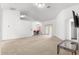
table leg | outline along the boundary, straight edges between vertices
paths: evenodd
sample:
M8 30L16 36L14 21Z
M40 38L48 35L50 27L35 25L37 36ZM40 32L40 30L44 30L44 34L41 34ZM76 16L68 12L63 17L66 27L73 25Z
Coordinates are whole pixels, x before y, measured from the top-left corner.
M77 54L76 51L71 53L73 54L71 55L75 54L76 55Z
M60 47L58 46L57 46L57 53L58 55L60 51Z
M77 54L75 50L74 54L76 55Z
M73 56L73 51L72 54Z

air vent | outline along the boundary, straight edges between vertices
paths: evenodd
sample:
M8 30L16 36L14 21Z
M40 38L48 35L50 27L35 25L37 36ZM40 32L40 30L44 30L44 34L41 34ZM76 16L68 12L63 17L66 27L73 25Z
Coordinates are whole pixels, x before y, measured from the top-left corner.
M10 10L16 10L16 8L10 8Z
M47 6L47 8L50 8L52 6Z

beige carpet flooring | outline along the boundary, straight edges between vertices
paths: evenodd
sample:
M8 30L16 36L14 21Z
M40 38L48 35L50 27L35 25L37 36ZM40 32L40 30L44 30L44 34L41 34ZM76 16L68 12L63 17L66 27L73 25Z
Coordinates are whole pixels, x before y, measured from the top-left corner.
M57 55L57 44L61 42L62 41L58 38L54 36L55 37L50 37L46 35L38 35L40 36L35 36L26 38L16 39L12 40L2 41L0 45L1 54L4 55ZM62 49L60 51L60 55L71 55L71 52L66 51ZM79 54L79 52L76 53Z

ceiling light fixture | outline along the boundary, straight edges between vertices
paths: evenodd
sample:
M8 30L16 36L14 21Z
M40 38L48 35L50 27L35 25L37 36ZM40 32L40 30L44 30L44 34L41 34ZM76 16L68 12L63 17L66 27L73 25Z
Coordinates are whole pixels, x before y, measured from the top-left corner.
M26 15L22 15L19 17L23 18L27 16Z
M44 8L45 7L45 3L35 3L35 5L39 8Z

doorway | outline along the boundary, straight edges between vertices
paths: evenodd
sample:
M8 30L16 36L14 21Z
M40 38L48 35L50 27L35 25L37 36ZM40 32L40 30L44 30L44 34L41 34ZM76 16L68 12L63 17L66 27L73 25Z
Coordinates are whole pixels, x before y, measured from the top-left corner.
M48 35L52 36L53 34L53 25L51 24L47 24L49 25L45 25L45 34Z
M69 32L69 40L71 40L77 42L78 42L77 35L77 29L74 25L74 21L72 17L70 20L69 18L69 28L67 29L70 29L66 32ZM67 33L67 35L68 35L68 34Z
M75 22L71 22L71 39L73 40L77 40L77 28L75 28L74 23Z

